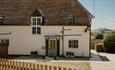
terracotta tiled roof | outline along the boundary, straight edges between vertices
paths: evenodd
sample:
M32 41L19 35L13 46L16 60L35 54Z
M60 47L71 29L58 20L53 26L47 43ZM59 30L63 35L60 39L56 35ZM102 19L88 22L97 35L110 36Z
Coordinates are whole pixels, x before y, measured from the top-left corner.
M33 14L37 8L38 9L39 9L45 19L45 25L70 25L69 23L68 16L70 15L74 15L75 22L76 23L72 25L90 25L91 14L76 0L0 0L0 16L5 16L5 20L4 24L1 25L30 25L31 23L32 12Z

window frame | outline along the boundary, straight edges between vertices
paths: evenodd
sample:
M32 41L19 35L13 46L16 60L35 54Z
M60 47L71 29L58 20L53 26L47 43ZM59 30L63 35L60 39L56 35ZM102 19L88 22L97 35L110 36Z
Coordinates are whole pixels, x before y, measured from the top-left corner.
M31 17L31 21L32 29L32 34L36 35L41 34L41 29L42 17ZM40 23L38 25L38 21L36 20L40 19ZM35 19L35 24L33 24L34 21L32 20ZM33 29L34 27L35 29L36 30ZM35 32L34 33L34 31L35 31Z
M43 18L41 17L31 17L31 25L33 25L33 20L32 22L33 18L38 19L42 19L41 20L39 25L41 25ZM36 21L36 26L37 24L37 20Z
M78 48L79 44L79 41L77 40L69 40L68 43L69 48Z
M75 23L75 19L74 21L75 18L74 15L70 15L68 16L69 22L69 24L74 24Z

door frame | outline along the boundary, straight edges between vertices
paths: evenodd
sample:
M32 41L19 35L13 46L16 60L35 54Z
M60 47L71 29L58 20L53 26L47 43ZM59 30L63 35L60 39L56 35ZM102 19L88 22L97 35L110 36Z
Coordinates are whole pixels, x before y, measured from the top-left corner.
M60 54L60 38L45 38L45 45L46 49L45 53L46 51L46 56L48 56L48 50L49 44L49 40L53 39L54 41L54 39L57 40L57 56L61 55Z

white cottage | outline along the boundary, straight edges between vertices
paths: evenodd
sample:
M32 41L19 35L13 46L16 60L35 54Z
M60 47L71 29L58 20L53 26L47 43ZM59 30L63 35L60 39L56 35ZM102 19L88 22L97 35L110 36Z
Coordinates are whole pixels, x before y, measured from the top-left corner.
M4 0L0 1L0 43L7 43L8 45L7 44L8 55L29 55L34 51L36 51L38 55L55 56L73 56L86 57L90 57L90 46L91 40L90 36L91 32L91 23L92 15L77 1L79 0L13 0L11 1L7 0Z

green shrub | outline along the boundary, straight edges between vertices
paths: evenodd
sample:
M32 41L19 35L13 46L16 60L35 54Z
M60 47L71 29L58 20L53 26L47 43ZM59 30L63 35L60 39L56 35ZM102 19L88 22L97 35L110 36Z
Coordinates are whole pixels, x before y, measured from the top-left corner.
M101 33L97 33L99 34L96 34L95 38L98 39L103 39L104 35Z
M108 35L107 34L104 38L104 42L103 40L104 44L105 49L106 47L107 52L115 53L115 31L112 31L112 33Z

